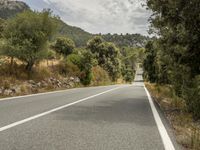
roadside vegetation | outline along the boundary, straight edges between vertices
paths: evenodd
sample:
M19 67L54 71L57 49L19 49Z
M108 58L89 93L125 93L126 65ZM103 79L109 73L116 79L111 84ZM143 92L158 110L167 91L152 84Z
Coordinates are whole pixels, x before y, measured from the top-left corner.
M200 113L200 41L200 34L199 30L200 24L200 20L199 16L200 12L198 0L191 0L187 1L181 0L173 0L175 1L168 0L164 2L155 0L147 0L147 5L149 10L153 11L153 15L150 20L151 22L151 27L150 31L156 36L146 45L146 57L144 61L144 78L152 84L147 84L150 90L162 106L162 107L167 108L167 114L171 113L170 119L175 129L180 135L184 135L183 140L179 141L186 147L190 149L199 149L200 147L199 127Z
M74 41L65 35L63 36L55 36L60 25L56 20L59 20L58 16L54 16L50 10L45 10L41 12L34 12L30 10L27 10L7 20L1 19L0 22L0 96L9 96L27 94L58 89L72 88L79 86L104 85L119 83L130 83L133 81L136 67L135 66L140 57L139 56L143 53L144 49L135 47L118 47L113 43L105 41L101 36L93 36L84 46L78 47Z

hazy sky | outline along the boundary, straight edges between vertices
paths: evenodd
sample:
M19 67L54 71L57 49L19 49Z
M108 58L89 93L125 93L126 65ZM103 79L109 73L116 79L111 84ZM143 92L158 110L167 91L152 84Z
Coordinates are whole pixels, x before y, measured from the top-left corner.
M44 8L51 8L55 14L59 15L65 22L71 25L80 27L85 30L92 33L136 33L147 34L148 26L148 19L151 13L145 9L141 4L143 0L23 0L33 9L40 10Z

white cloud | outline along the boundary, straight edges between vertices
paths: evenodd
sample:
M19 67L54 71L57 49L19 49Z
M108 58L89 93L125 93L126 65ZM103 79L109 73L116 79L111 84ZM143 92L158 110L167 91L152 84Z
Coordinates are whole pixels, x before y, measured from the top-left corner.
M147 34L148 26L148 19L151 13L145 9L141 4L144 0L33 0L23 0L26 2L34 9L41 9L41 7L50 8L64 20L68 24L80 27L92 33L136 33Z

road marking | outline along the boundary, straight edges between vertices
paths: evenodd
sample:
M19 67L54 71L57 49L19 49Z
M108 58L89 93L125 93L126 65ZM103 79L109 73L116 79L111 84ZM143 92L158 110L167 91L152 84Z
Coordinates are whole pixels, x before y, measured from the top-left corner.
M175 150L174 146L170 138L164 125L163 124L161 119L158 113L158 111L157 111L152 99L146 87L144 85L144 88L147 94L151 108L151 109L153 113L154 118L160 134L162 139L162 141L164 145L165 150Z
M124 87L119 86L121 87L117 87L103 92L87 97L71 103L61 106L45 112L41 113L25 119L20 121L15 122L11 124L7 125L3 127L0 127L0 132L1 132L14 127L25 123L30 121L44 116L57 111L68 107L76 104L90 99L101 95L115 90L125 87L128 87L126 86L122 86Z
M26 95L20 96L10 97L4 98L0 98L0 101L4 101L8 100L17 99L31 97L36 96L40 96L44 95L51 94L59 93L71 90L84 89L82 88L71 88L73 89L69 89L54 91L41 93L33 94ZM90 87L87 88L103 87L106 87L104 86L94 86Z

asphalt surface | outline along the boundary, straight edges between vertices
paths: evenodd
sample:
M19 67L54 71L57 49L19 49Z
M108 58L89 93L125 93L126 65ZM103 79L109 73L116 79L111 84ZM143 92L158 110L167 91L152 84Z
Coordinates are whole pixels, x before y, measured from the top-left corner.
M55 93L19 98L14 98L10 100L4 100L0 101L0 128L7 126L14 123L59 107L106 91L108 92L96 96L62 109L53 112L40 117L15 126L9 128L0 132L0 150L164 150L163 143L154 119L148 99L144 89L141 73L137 74L135 82L131 85L120 85L96 87L84 88L79 88ZM176 148L179 149L169 126L161 112L161 117ZM107 91L112 89L112 91Z

